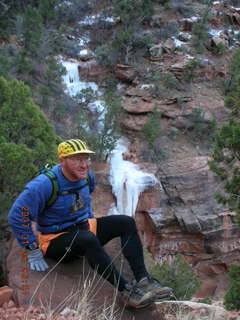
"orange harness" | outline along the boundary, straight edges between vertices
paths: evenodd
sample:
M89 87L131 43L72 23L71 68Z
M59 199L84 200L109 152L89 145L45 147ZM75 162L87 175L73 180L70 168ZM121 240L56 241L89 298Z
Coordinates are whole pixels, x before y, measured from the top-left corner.
M48 247L50 243L50 241L54 239L67 232L60 232L62 233L54 234L46 234L38 233L38 237L39 247L42 251L43 253L43 255L45 255ZM90 218L92 219L88 219L89 227L90 232L91 232L96 235L97 227L97 220L94 218Z

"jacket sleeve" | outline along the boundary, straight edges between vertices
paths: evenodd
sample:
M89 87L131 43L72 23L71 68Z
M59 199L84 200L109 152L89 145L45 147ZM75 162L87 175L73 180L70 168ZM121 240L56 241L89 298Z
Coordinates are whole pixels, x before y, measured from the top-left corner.
M39 176L26 185L24 190L18 197L13 204L9 212L8 217L8 222L11 227L13 232L19 243L22 247L26 247L34 241L36 241L36 237L33 231L32 224L33 221L37 221L38 215L44 208L46 203L50 196L52 189L51 181L47 177Z

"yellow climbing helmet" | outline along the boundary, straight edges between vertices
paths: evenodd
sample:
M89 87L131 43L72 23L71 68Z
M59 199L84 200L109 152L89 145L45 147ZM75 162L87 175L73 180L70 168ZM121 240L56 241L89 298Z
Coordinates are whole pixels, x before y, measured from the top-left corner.
M66 157L70 155L82 153L94 153L93 151L89 150L89 149L85 142L79 139L71 139L61 142L58 146L58 154L59 158Z

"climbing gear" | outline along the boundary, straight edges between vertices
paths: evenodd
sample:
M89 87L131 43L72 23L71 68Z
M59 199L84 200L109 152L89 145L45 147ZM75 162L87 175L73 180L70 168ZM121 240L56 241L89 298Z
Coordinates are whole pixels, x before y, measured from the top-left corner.
M89 185L90 188L92 182L91 179L90 175L88 173L87 181L85 184L77 188L72 189L61 192L59 192L59 186L56 175L55 174L51 168L52 167L48 164L46 164L44 168L38 171L36 175L35 173L35 177L41 174L43 174L49 178L52 184L52 192L45 206L45 209L47 209L51 207L55 202L57 199L59 195L75 194L79 194L77 192L85 187Z
M126 288L121 292L122 298L124 302L126 307L131 307L136 308L138 309L147 307L155 301L156 295L153 293L149 291L150 292L147 292L136 287L137 286L132 286L128 284L124 287Z
M139 282L137 282L135 286L140 289L147 292L151 292L155 294L156 296L156 300L165 298L170 297L173 295L173 289L168 287L165 287L160 284L158 280L155 279L150 276L142 278Z
M63 158L68 156L70 155L82 153L94 153L94 152L90 150L85 142L79 139L71 139L61 142L58 146L58 154L59 158Z
M40 249L36 249L28 252L28 261L30 265L30 269L34 271L44 271L48 269L49 268L43 257L42 251Z

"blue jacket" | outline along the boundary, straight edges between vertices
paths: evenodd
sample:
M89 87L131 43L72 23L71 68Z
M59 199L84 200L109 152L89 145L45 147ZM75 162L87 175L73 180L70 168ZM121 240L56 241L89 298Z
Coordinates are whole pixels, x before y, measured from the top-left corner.
M25 247L35 241L37 241L32 229L32 221L37 222L37 230L43 233L54 233L74 224L89 218L93 217L91 202L91 193L93 192L95 185L94 175L89 170L89 177L91 182L88 186L86 180L80 180L76 182L72 182L65 178L61 171L61 165L57 165L51 170L53 170L57 178L60 194L55 202L50 208L46 208L46 204L50 197L53 189L51 180L45 175L41 174L27 184L22 192L15 201L9 212L8 220L18 241L21 246ZM73 193L62 195L61 192L78 188L84 185L86 186Z

